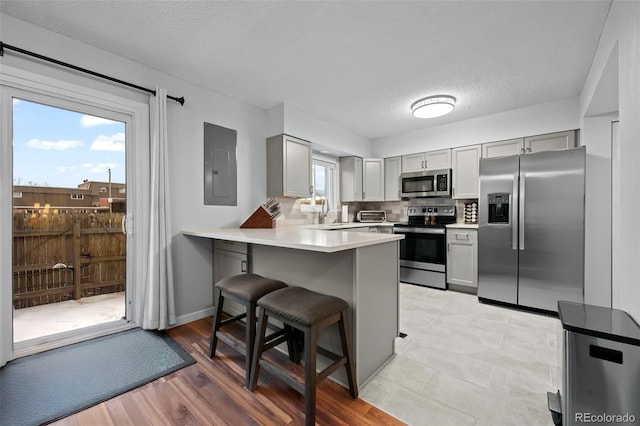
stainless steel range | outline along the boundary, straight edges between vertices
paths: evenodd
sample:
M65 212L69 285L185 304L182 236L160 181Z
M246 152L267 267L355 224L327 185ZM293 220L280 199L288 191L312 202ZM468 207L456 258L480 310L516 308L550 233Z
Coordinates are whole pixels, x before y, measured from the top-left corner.
M400 241L400 281L443 289L447 289L446 280L446 224L456 223L456 212L455 205L441 205L437 206L408 206L408 224L395 224L393 233L404 234L405 239Z

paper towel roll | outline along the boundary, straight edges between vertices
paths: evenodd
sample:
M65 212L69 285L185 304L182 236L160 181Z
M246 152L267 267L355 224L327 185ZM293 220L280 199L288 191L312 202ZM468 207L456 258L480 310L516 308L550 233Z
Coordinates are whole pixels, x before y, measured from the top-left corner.
M345 223L349 222L348 211L348 207L347 205L343 205L342 208L341 216L341 220L344 224Z

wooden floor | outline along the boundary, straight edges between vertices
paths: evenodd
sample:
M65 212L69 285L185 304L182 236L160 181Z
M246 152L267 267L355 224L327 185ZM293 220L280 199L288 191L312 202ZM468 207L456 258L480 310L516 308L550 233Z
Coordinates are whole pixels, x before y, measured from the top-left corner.
M257 390L253 393L244 388L244 357L220 340L215 360L207 356L211 322L210 317L171 329L168 333L195 359L196 363L136 389L54 423L58 426L99 425L253 425L304 425L304 398L277 378L261 371ZM320 425L402 425L403 423L360 399L352 399L347 390L330 380L325 380L318 385L316 423ZM285 363L287 358L269 350L273 361Z

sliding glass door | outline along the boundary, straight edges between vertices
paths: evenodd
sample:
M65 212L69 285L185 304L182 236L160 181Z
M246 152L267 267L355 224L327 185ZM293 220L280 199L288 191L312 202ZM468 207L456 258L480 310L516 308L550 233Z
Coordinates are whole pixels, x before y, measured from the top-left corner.
M135 195L141 193L140 180L136 178L133 165L144 158L144 148L148 143L148 112L147 105L13 70L2 69L1 91L2 121L0 188L0 311L0 365L12 358L131 327L133 287L137 273L134 260L143 246L135 239L130 219L142 208Z

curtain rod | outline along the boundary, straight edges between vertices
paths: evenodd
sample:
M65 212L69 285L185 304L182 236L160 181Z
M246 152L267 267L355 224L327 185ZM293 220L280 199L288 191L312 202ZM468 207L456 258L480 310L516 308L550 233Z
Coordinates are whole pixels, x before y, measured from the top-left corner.
M13 50L19 53L62 66L110 81L133 88L138 90L147 92L156 95L156 91L112 77L83 68L45 56L10 45L4 43L0 41L0 56L4 56L4 49ZM183 105L185 100L184 97L176 97L167 95L167 98L171 99Z

